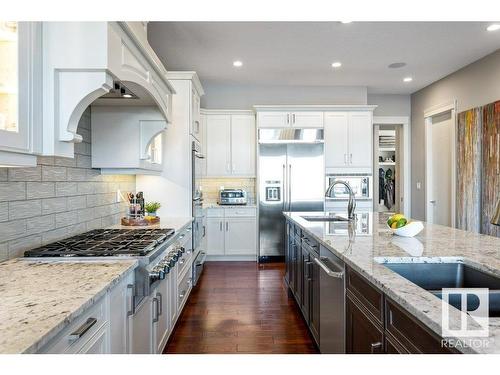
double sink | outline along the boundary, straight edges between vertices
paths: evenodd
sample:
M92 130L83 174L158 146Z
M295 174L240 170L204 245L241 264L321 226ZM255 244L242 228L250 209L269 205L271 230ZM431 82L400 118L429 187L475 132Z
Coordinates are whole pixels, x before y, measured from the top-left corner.
M481 271L459 261L454 262L438 263L390 262L382 260L379 263L413 283L431 293L441 299L443 288L489 288L489 317L500 317L500 277ZM479 305L479 300L477 296L470 294L467 299L467 311L474 311ZM449 304L461 310L461 296L458 294L449 294Z

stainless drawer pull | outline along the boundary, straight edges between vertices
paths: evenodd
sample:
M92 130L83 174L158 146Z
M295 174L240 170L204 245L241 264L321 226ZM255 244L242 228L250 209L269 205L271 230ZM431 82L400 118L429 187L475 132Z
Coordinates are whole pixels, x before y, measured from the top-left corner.
M182 291L179 295L179 299L185 298L184 297L186 293L186 291Z
M69 340L73 341L79 339L97 323L97 319L95 318L88 318L86 322L79 327L76 331L72 332L69 336Z
M157 298L153 298L153 318L152 322L154 323L158 322L159 318L159 314L158 310L159 310L158 304L158 300Z
M343 278L344 273L342 272L336 272L329 269L320 259L316 258L314 258L314 260L323 270L329 276L336 278Z
M158 316L162 315L162 294L158 292L156 296L158 299Z
M382 348L382 342L371 343L371 352L372 354L379 353Z
M131 307L129 311L127 311L127 316L133 316L135 313L135 298L136 298L135 294L134 285L133 284L129 284L128 283L127 288L132 290L131 295Z

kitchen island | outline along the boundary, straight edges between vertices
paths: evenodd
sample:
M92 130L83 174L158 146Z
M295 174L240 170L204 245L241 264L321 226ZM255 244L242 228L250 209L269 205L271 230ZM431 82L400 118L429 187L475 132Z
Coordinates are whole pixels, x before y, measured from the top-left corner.
M394 236L386 225L388 215L375 213L362 213L364 222L351 228L344 222L309 221L303 217L310 216L330 216L329 212L285 212L284 214L289 224L330 251L344 262L348 271L361 275L361 282L367 282L366 286L375 290L392 304L406 313L411 317L411 321L417 322L437 337L442 337L442 301L434 295L384 266L385 263L415 262L462 263L500 278L500 239L437 225L424 224L424 230L414 238L406 238ZM481 337L473 337L466 342L456 337L452 337L456 344L455 349L460 352L469 353L500 353L500 318L489 318L489 336L485 338ZM458 327L463 313L450 306L450 327ZM381 327L391 322L387 306L381 302L380 313ZM475 342L481 345L467 345L467 342ZM366 288L366 294L371 292Z

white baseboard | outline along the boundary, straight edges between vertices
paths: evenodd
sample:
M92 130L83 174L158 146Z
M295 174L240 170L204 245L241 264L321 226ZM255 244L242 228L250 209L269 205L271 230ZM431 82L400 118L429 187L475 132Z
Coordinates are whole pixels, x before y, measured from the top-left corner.
M206 260L207 261L257 261L257 259L256 255L207 255Z

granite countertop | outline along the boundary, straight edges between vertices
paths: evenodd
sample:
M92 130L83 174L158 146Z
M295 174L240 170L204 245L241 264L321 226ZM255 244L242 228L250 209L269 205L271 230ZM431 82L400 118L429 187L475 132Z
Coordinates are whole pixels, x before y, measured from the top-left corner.
M54 337L67 325L98 300L109 290L137 267L137 260L89 261L49 261L31 260L24 258L18 258L0 263L0 353L34 353Z
M302 216L329 214L318 212L285 212L285 216L310 234L318 241L343 260L352 268L363 275L391 298L405 308L431 330L441 336L442 328L442 301L430 293L380 264L384 262L442 262L459 261L478 269L500 276L500 238L459 230L443 226L424 223L424 230L413 238L395 237L386 225L388 214L369 213L368 234L358 234L352 230L350 234L345 230L346 224L334 224L341 230L332 230L332 226L327 222L314 222L305 220ZM500 353L500 318L489 318L489 336L486 340L486 344L478 347L463 346L457 348L466 353ZM450 327L458 327L463 313L450 306ZM480 340L484 338L470 338Z
M160 223L158 224L146 226L125 226L118 224L108 227L111 229L173 229L177 232L181 231L193 221L193 217L178 217L172 218L168 217L164 218L165 217L160 217Z

